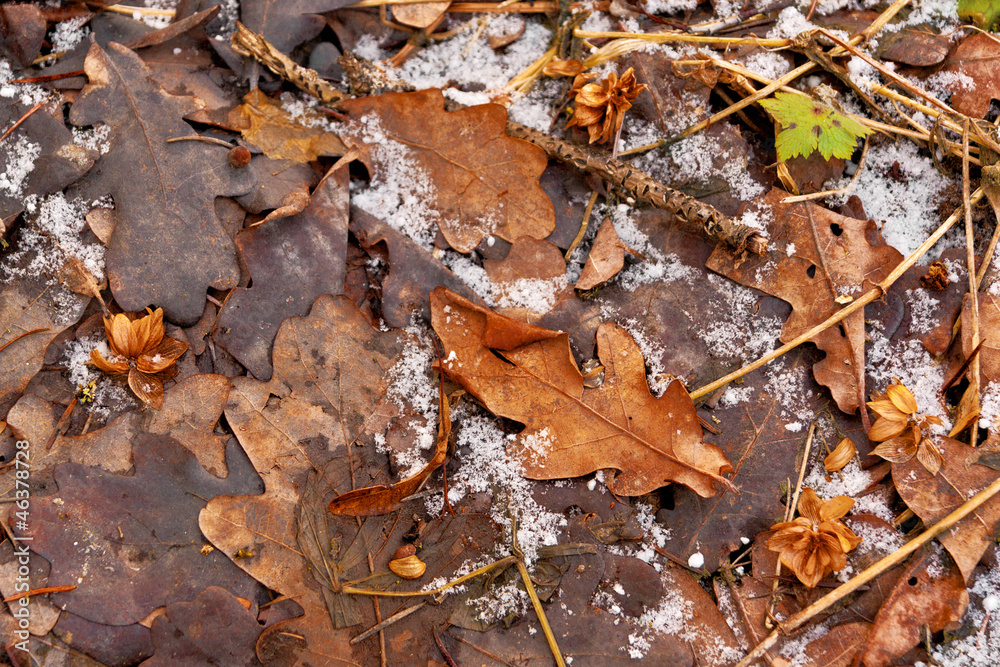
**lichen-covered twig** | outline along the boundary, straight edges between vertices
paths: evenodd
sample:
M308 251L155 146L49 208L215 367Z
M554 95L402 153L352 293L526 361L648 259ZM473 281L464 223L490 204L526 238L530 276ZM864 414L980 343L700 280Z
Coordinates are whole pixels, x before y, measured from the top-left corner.
M507 135L528 141L545 150L549 157L601 177L633 199L667 211L701 227L712 238L725 242L739 251L747 250L762 255L767 252L767 239L757 231L733 220L713 207L665 185L626 162L612 158L595 150L570 143L508 120ZM312 70L299 66L278 51L261 36L239 24L232 38L233 48L239 53L256 58L278 75L326 103L336 104L347 96L326 83ZM340 62L356 93L369 94L392 91L403 92L414 89L409 84L390 78L376 65L346 53Z

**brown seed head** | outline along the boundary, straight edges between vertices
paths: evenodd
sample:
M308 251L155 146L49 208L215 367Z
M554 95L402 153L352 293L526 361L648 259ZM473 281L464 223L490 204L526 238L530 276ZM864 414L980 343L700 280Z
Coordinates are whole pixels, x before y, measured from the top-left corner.
M238 146L229 150L228 159L230 165L235 168L242 168L248 166L252 158L250 151L245 146Z

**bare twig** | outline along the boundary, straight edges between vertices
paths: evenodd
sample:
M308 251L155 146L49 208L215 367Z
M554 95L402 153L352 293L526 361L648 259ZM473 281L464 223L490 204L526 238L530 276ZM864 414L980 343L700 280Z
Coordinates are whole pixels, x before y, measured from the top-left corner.
M763 255L767 249L767 239L757 231L733 220L713 207L663 184L629 164L592 150L556 138L544 133L508 120L507 131L509 136L526 140L545 150L549 157L599 176L630 197L675 214L701 227L709 236L727 243L739 251L746 250ZM295 64L261 37L239 24L232 38L234 49L243 54L257 58L280 76L309 93L328 103L335 103L347 97L322 80L314 71ZM342 62L349 77L361 78L368 85L377 84L385 88L405 91L414 89L408 83L389 79L382 70L359 58L353 57ZM457 103L451 103L451 108L462 108Z
M567 250L564 256L565 260L569 261L573 253L583 238L587 230L593 207L599 195L595 190L591 195L585 209L579 231ZM997 228L1000 229L1000 224Z
M382 631L396 622L414 613L427 604L425 601L418 604L405 608L373 626L350 640L350 645L355 645L373 635Z

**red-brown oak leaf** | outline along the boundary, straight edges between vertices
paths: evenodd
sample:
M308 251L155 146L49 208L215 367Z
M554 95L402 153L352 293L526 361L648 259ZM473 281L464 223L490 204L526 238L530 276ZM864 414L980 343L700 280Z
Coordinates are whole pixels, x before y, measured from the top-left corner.
M631 336L619 326L604 322L597 331L597 354L606 371L603 384L596 389L585 388L584 379L572 357L567 334L529 325L491 312L441 287L431 294L432 325L444 345L444 370L495 414L523 423L526 427L509 452L522 462L524 476L535 480L574 477L609 468L618 471L608 485L613 493L630 496L645 494L672 482L684 484L705 498L715 494L714 481L731 488L731 483L721 475L733 469L721 449L702 441L702 431L690 396L679 381L672 382L659 399L650 394L642 354Z
M522 236L544 239L555 229L554 206L538 182L548 162L545 152L532 144L506 135L506 111L497 104L480 105L452 112L445 111L443 94L437 88L411 93L394 93L346 100L344 110L359 123L350 123L342 134L342 140L356 148L372 173L377 174L388 162L400 160L398 150L380 150L383 145L390 143L406 150L415 167L433 188L428 205L439 214L438 225L449 245L460 252L467 253L474 249L485 236L492 234L511 242Z
M786 204L781 201L788 194L775 188L764 197L763 204L773 210L775 221L772 225L771 251L765 256L738 257L720 246L707 261L707 267L740 283L760 290L789 302L794 309L782 329L781 340L786 343L833 315L851 297L856 297L886 277L902 259L902 255L884 241L872 222L845 217L809 202ZM818 383L829 388L839 408L853 414L865 401L864 312L858 311L844 319L840 326L831 327L811 339L827 356L812 367Z

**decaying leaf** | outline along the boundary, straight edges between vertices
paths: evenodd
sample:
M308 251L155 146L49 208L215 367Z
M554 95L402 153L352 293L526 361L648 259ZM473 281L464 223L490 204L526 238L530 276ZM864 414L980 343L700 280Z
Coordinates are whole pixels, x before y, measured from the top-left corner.
M272 159L286 159L304 163L315 160L320 156L342 155L348 151L337 135L303 123L295 119L278 104L262 93L259 88L254 88L244 97L244 103L230 113L230 123L241 130L244 139L257 147ZM312 112L317 121L320 117L317 112Z
M370 516L386 514L397 509L403 499L417 492L424 484L432 473L444 463L448 450L448 441L451 430L451 425L448 400L444 394L443 387L439 387L439 428L433 456L422 469L410 476L394 484L369 487L345 492L330 501L328 509L331 513L353 516Z
M420 29L428 28L441 18L450 5L452 0L443 0L438 2L426 2L411 4L400 4L392 6L392 14L394 19L404 25Z
M551 479L580 476L599 469L612 468L618 472L607 486L623 496L647 493L672 482L684 484L706 498L716 494L714 482L731 489L731 483L722 475L733 470L720 448L702 442L702 432L691 400L681 383L674 380L661 398L654 398L649 390L642 356L632 337L620 327L606 322L598 330L598 357L605 368L605 380L599 388L589 390L571 355L567 334L534 327L492 312L440 287L431 294L432 325L444 345L444 370L495 414L524 423L525 429L509 452L521 460L526 478Z
M991 98L1000 97L1000 70L997 66L1000 61L1000 46L995 35L976 32L968 35L948 57L940 71L960 74L964 76L946 79L950 82L944 86L951 91L950 103L954 109L975 119L985 118L989 109Z
M399 160L399 151L405 150L415 165L434 186L429 205L440 214L438 225L450 246L463 254L472 251L486 235L494 234L512 243L522 235L540 239L547 237L555 227L555 215L552 203L537 182L548 162L544 151L530 143L506 136L506 113L500 105L486 104L452 112L444 111L444 97L437 88L411 93L390 93L378 96L346 100L344 108L357 123L345 127L341 139L361 152L362 159L376 176L386 162ZM387 151L377 150L385 142L393 142L400 149Z
M633 252L622 242L614 228L610 217L605 219L598 231L584 267L575 285L576 290L589 290L611 279L620 272L624 265L625 252Z
M223 304L213 338L258 379L268 381L272 373L271 346L281 323L288 317L305 315L321 294L337 294L343 291L348 231L348 175L345 167L328 173L314 191L308 206L300 213L286 219L269 222L243 230L237 236L237 246L253 280L253 286L232 290Z
M124 310L139 311L153 303L159 304L168 318L182 325L194 324L202 313L207 287L234 288L240 279L233 241L218 221L214 206L215 197L246 194L253 186L249 172L229 166L225 147L200 141L175 141L167 144L167 140L196 134L182 117L196 108L193 99L168 95L151 79L149 71L135 53L114 42L105 50L93 44L84 65L90 81L70 111L70 122L80 126L104 122L112 126L111 147L84 179L83 192L94 198L111 193L115 200L114 227L107 254L107 272L116 301Z
M549 241L523 237L513 244L503 260L484 259L483 264L491 283L491 292L501 313L534 324L540 317L553 309L560 301L574 296L566 280L566 266L561 250Z
M845 217L808 202L789 204L782 203L785 193L773 189L763 200L773 210L778 223L769 247L774 249L764 257L739 258L720 245L709 259L708 267L745 285L751 286L792 303L793 310L782 330L781 341L788 341L821 322L842 307L836 300L843 296L857 296L888 275L903 257L900 253L886 244L871 222ZM831 327L811 340L828 356L814 366L814 375L819 383L829 387L839 408L852 414L865 403L864 313L857 312L843 320L840 326Z
M321 582L314 575L309 558L322 567L321 552L331 559L329 538L317 551L302 552L298 536L308 525L297 517L310 474L318 475L322 490L349 491L351 466L347 448L369 429L383 429L398 410L386 397L389 371L403 352L404 338L399 332L380 332L372 328L354 304L345 297L324 295L317 300L308 316L288 318L279 329L274 346L274 376L269 384L245 377L235 379L225 414L251 462L265 480L265 494L215 497L200 514L200 526L205 536L237 565L270 588L294 598L305 614L268 628L258 643L258 656L286 654L319 665L333 665L350 652L347 632L334 626ZM354 539L349 533L337 548L346 553ZM314 519L325 520L325 509L319 501L320 511L308 514ZM234 557L241 549L254 555L245 559ZM366 539L361 539L356 549L367 552Z
M937 554L927 548L914 555L875 618L861 656L861 663L869 667L886 667L924 639L925 626L933 634L960 620L965 612L969 599L961 572L946 554Z
M909 508L929 526L935 523L960 506L973 495L993 482L1000 473L978 462L981 451L950 438L935 438L942 455L942 465L937 475L933 475L914 458L906 462L892 464L892 477L900 496ZM995 528L1000 518L1000 498L994 497L951 529L937 538L951 555L967 581L995 534Z

